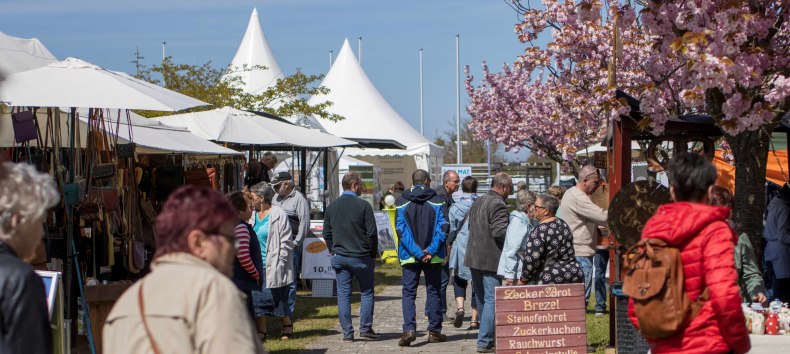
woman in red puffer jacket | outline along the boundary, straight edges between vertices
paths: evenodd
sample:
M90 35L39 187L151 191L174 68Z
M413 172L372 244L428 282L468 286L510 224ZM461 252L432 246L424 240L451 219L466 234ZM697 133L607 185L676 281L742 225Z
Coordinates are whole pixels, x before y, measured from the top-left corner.
M675 156L668 166L670 177L670 192L675 203L660 206L656 213L647 223L642 232L642 238L658 238L680 249L683 266L685 291L690 299L697 300L707 286L710 299L705 302L700 311L681 332L671 337L658 340L649 340L653 353L747 353L751 347L740 303L741 299L734 262L734 249L735 235L726 222L730 212L728 208L706 205L710 188L716 180L716 170L703 156L687 153L682 153ZM638 327L632 301L629 301L629 318Z

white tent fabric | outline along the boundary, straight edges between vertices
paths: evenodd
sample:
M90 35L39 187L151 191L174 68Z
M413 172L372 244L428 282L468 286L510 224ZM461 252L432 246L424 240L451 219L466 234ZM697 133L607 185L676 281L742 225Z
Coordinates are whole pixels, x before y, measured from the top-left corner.
M137 152L153 154L162 153L182 153L216 155L241 155L242 153L221 146L206 140L189 132L187 129L169 126L148 118L130 112L130 118L132 127L130 136L126 116L121 112L120 124L116 124L118 119L116 114L105 118L105 127L113 134L124 140L133 142L137 145ZM80 115L80 120L84 123L88 122L87 116Z
M232 61L231 65L239 71L233 73L232 75L240 76L244 82L243 88L246 93L255 94L260 93L269 87L275 84L277 80L284 78L284 75L277 62L263 32L258 14L257 9L253 9L247 28L241 43ZM246 64L248 68L256 66L263 66L268 69L259 69L242 71Z
M577 151L577 155L582 156L587 156L596 152L606 152L607 148L598 143L585 148L580 149ZM638 143L632 140L631 145L631 150L640 150L640 147Z
M228 107L218 109L167 116L156 118L156 120L168 125L184 127L196 134L206 139L246 144L295 146L313 148L344 146L354 146L355 142L324 133L318 130L310 129L263 117L256 114Z
M124 113L121 114L121 122L120 127L116 128L117 110L105 117L105 127L111 135L115 136L116 129L118 130L119 143L127 143L132 141L137 145L136 152L146 154L179 153L209 155L240 155L241 153L218 145L197 136L182 128L167 126L154 120L142 117L134 113L130 113L132 125L132 135L130 139L127 121ZM14 147L14 137L10 113L1 113L0 118L0 147ZM69 134L68 124L70 120L65 110L59 114L55 114L54 122L59 125L59 140L64 147L68 146ZM81 149L86 147L88 122L87 109L80 109L79 141ZM40 127L44 128L47 117L46 110L42 109L37 111L37 117ZM36 146L35 142L31 142L31 146ZM48 146L53 146L51 141Z
M0 85L0 101L10 106L65 107L85 107L115 109L132 109L166 111L177 111L197 106L207 105L207 103L132 77L124 73L110 71L76 58L68 58L63 61L53 63L46 66L10 75Z
M0 76L3 76L44 66L52 63L57 62L57 58L36 38L29 39L14 37L0 32Z
M443 149L433 144L416 130L397 113L381 95L367 76L354 55L347 38L335 61L321 85L330 89L330 94L313 96L308 103L312 105L328 101L334 103L327 109L331 112L341 115L346 119L336 122L321 122L329 133L346 138L395 140L406 146L407 150L348 149L345 153L351 156L418 155L443 155Z

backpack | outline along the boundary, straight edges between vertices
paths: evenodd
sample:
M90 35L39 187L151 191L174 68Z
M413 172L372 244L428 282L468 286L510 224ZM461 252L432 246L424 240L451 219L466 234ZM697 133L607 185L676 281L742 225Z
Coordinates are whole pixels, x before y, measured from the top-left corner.
M708 296L707 287L697 301L690 301L684 289L684 282L683 265L679 249L669 245L663 240L653 238L641 239L626 252L625 271L622 292L632 298L638 322L640 332L647 338L656 339L666 338L676 334L683 330L694 316L698 313Z

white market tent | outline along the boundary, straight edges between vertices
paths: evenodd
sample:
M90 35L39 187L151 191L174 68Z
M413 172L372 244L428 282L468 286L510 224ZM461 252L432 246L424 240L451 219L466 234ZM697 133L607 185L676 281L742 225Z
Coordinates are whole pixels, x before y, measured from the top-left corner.
M183 127L203 138L216 141L269 146L293 146L309 148L319 148L357 145L356 142L344 139L313 129L306 128L268 118L249 112L229 107L224 107L218 109L167 116L156 118L157 121L173 126Z
M9 75L0 84L0 101L10 106L51 107L87 107L107 109L134 109L164 111L177 111L197 106L203 106L207 103L132 77L124 73L111 71L76 58L67 58L66 60L55 62L45 66Z
M29 39L14 37L0 32L0 77L23 71L33 69L57 62L57 58L36 38Z
M384 98L369 79L355 57L347 39L321 85L330 89L330 94L313 96L307 103L312 105L328 101L334 103L327 110L346 118L337 122L325 121L321 123L329 133L351 140L394 140L406 146L406 150L386 149L347 149L345 154L353 157L376 156L414 156L416 167L429 171L435 176L443 163L443 148L436 145L423 136L399 115Z
M276 81L285 77L276 60L261 27L257 9L254 8L245 33L241 43L230 65L238 71L231 75L239 76L244 80L243 92L254 94L260 93L277 82ZM256 66L264 66L266 69L243 70L245 66L249 68Z
M113 136L117 135L120 143L134 142L136 146L136 152L143 154L164 154L177 153L211 155L240 155L241 153L218 145L197 136L182 128L168 126L151 119L144 118L130 111L130 118L132 126L131 138L125 114L121 114L120 126L116 134L117 110L109 114L105 115L105 124L107 132ZM6 112L0 115L0 147L14 147L14 140L13 129L10 114ZM81 142L79 147L84 148L88 140L87 135L88 124L87 109L80 109L79 141ZM59 119L53 120L59 124L60 142L68 141L68 121L66 112L62 111ZM37 113L37 119L43 130L47 117L46 110L40 109ZM36 146L36 142L31 142L31 146Z

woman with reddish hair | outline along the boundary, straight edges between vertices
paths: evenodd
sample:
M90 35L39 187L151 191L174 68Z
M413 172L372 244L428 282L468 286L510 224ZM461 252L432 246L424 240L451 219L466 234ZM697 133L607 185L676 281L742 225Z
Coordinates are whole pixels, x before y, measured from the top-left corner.
M234 229L238 220L237 213L223 195L208 188L189 185L179 188L169 196L156 220L156 251L152 265L152 272L131 286L120 298L108 316L103 331L103 349L105 353L241 353L262 353L263 349L255 337L255 331L250 321L239 320L248 317L243 295L231 280L235 251Z

